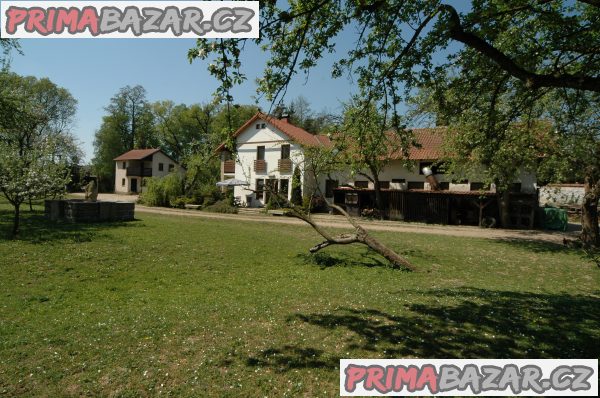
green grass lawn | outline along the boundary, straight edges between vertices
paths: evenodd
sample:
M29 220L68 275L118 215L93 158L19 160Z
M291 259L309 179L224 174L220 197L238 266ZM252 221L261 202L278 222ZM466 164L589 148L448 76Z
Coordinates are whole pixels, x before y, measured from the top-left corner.
M600 270L574 252L552 244L460 238L413 234L377 233L380 238L413 261L422 270L413 274L391 269L361 246L327 248L317 257L306 256L307 249L320 239L309 227L138 214L138 221L123 224L59 225L44 222L41 212L25 212L21 240L6 239L12 221L8 206L0 206L0 396L226 396L339 396L338 367L340 358L479 358L598 358L600 349Z

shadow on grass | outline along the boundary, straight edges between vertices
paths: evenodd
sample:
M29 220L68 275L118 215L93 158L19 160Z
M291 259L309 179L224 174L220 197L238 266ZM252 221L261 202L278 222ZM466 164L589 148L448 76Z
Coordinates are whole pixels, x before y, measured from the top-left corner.
M496 291L472 288L456 288L413 292L409 290L397 292L398 296L414 293L427 303L405 304L400 316L374 309L361 309L343 308L331 313L294 314L288 318L288 322L298 325L298 321L343 335L345 343L344 352L349 351L349 357L377 357L400 358L404 357L439 358L598 358L600 354L600 298L593 296ZM287 345L280 349L271 347L268 354L248 360L248 366L269 366L282 371L300 366L338 368L338 357L334 361L325 359L335 356L336 352L303 351L296 347Z
M578 253L577 249L572 248L560 243L551 242L547 241L522 238L524 239L508 238L500 238L491 240L489 241L502 244L536 253Z
M377 253L369 248L364 246L357 253L347 252L338 252L320 251L316 253L302 253L297 255L305 264L314 265L324 269L332 267L342 267L359 266L371 268L372 267L382 267L391 268L390 263ZM430 255L427 256L418 249L411 249L397 252L401 255L412 258L427 258L431 260L434 257Z
M110 228L130 226L137 226L137 223L125 222L81 223L54 222L47 219L42 211L24 211L21 215L19 240L34 243L40 243L58 241L69 241L75 243L89 242L98 237L107 236L102 232ZM13 213L10 211L0 210L0 241L13 240L12 233Z
M279 372L286 372L291 370L307 368L316 369L324 368L331 369L336 368L339 364L339 359L331 357L329 358L324 357L324 351L312 348L300 348L289 345L287 345L279 349L274 348L265 350L258 355L248 358L245 365L252 367L267 367Z
M389 265L384 259L379 257L376 253L369 250L364 250L359 257L355 255L344 253L332 253L323 251L312 254L313 253L303 253L296 256L299 258L306 264L318 266L322 269L333 267L363 266L366 267L389 267Z
M508 245L515 248L537 253L560 253L573 254L579 256L582 260L600 268L600 249L585 249L581 247L568 246L564 244L556 243L545 241L522 239L512 239L506 238L491 240L494 242Z

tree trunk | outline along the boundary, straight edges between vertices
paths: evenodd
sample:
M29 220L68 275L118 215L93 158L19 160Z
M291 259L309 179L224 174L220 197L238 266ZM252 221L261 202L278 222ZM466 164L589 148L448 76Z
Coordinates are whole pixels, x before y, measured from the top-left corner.
M29 198L29 209L31 213L33 210L32 200L33 199Z
M14 205L14 211L13 228L12 232L13 238L17 236L19 232L20 222L20 204L16 204L18 205Z
M507 189L500 193L499 202L499 209L501 225L504 228L508 228L510 224L510 193Z
M411 263L383 244L366 233L363 239L363 243L376 252L385 258L389 261L393 268L404 268L411 271L415 271L414 267Z
M593 246L600 247L600 234L598 222L598 207L600 196L600 183L593 184L591 178L586 176L584 184L584 195L582 207L582 232L580 237L584 245L588 247Z
M383 219L384 217L383 210L383 206L381 194L381 186L379 178L377 169L374 167L370 167L370 169L372 176L374 186L375 198L375 207L379 214L379 218Z
M378 212L379 216L379 218L383 218L383 210L381 192L381 188L380 183L378 178L374 178L375 203L375 206Z
M332 236L313 221L311 217L294 207L290 209L293 215L301 219L309 224L322 236L327 239L308 250L313 253L331 245L343 245L357 243L364 244L388 260L393 268L403 268L410 271L415 271L416 269L410 262L385 245L374 238L361 226L342 208L332 203L328 203L328 205L344 215L350 224L355 228L355 232L351 234L343 234L336 236Z

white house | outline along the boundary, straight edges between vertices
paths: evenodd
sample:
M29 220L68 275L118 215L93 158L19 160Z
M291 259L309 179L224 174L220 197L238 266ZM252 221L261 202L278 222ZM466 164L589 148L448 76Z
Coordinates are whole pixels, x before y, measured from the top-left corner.
M295 165L304 165L304 146L331 146L332 142L327 136L313 135L289 122L287 118L277 119L259 112L234 133L235 150L236 154L235 161L223 143L218 149L221 154L221 179L235 178L249 183L248 187L239 186L235 187L234 195L243 203L250 207L264 206L268 200L268 195L261 187L268 185L291 198L291 181ZM389 162L379 176L382 189L395 190L431 190L430 185L422 171L423 167L428 166L441 158L444 127L412 129L418 146L412 147L409 152L409 157L417 166L410 170L404 166L403 153L391 154ZM333 181L324 176L319 176L318 186L328 199L333 197L333 190L339 186L348 185L358 188L373 189L373 183L358 175L353 177L349 174L338 173ZM483 187L483 179L455 181L450 176L438 173L435 177L439 184L441 190L456 191L480 191ZM536 180L534 173L522 172L513 189L520 192L534 193ZM312 183L308 175L304 175L304 167L300 167L303 174L301 179L304 193L307 184Z
M328 138L322 135L313 135L302 129L288 122L287 118L277 119L259 112L234 133L236 156L235 161L223 143L218 149L221 154L221 179L235 178L249 183L249 187L238 186L234 188L234 195L248 207L262 207L268 202L268 192L262 188L268 186L291 199L292 178L295 166L300 166L303 193L309 177L304 175L304 146L319 146L331 144Z
M157 148L153 149L134 149L123 154L114 159L116 168L115 179L115 193L128 194L135 194L143 191L143 178L148 177L163 177L172 172L184 172L184 170L179 164L160 149Z

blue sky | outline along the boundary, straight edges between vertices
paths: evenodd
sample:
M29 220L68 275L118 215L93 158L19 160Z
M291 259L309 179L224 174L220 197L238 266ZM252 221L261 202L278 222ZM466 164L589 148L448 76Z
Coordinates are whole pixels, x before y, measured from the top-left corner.
M203 103L211 101L217 82L207 73L205 61L188 62L187 51L195 45L194 39L21 39L20 42L24 55L13 54L11 69L16 73L50 78L53 82L69 90L78 101L78 111L73 132L80 142L87 162L93 157L93 140L95 131L100 127L104 110L110 99L121 87L140 84L146 88L149 101L171 100L177 103ZM331 64L354 47L355 30L349 27L337 39L336 54L326 55L306 79L304 75L296 75L285 98L286 103L299 96L303 96L310 102L312 110L336 112L341 109L341 102L348 99L356 86L346 78L331 79ZM253 104L256 93L255 79L261 75L267 55L252 44L248 43L242 58L243 70L249 79L244 84L233 91L237 104ZM264 102L258 104L264 109L270 105ZM458 3L460 10L469 3ZM454 51L457 47L454 42L450 47Z
M187 59L187 51L194 46L195 40L184 39L22 39L20 42L24 55L13 54L11 69L18 74L50 78L53 82L68 89L78 101L78 111L73 132L79 140L88 161L93 157L93 137L101 122L104 110L110 99L122 86L139 84L145 87L150 101L167 100L187 104L209 102L217 82L206 72L206 64L199 61L190 64ZM318 111L325 108L331 111L339 110L340 102L348 99L352 84L344 78L335 80L330 78L330 67L333 59L328 59L310 73L308 81L302 75L298 75L287 93L286 102L300 95L308 99L313 110ZM249 81L234 91L236 103L253 104L256 91L254 80L261 73L266 55L254 46L248 46L242 62Z

